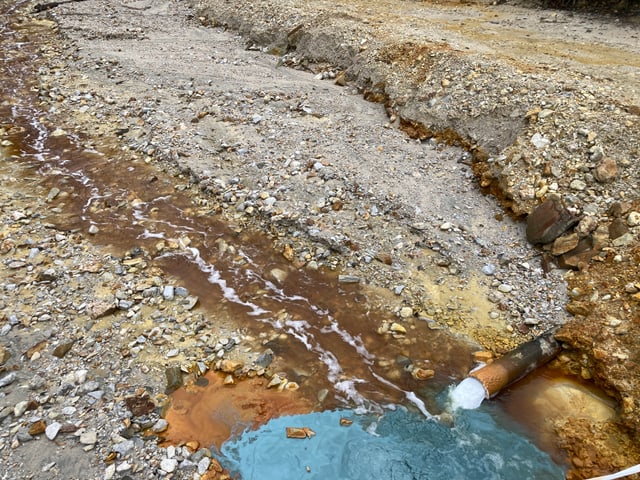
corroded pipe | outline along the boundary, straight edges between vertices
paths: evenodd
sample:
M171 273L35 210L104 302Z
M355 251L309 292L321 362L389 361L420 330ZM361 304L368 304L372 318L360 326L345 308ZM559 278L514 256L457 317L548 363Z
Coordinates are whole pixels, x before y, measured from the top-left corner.
M560 346L554 337L557 329L553 329L532 340L523 344L493 362L470 373L469 376L475 378L484 386L486 399L491 398L500 392L505 387L522 378L532 371L550 361L560 351Z

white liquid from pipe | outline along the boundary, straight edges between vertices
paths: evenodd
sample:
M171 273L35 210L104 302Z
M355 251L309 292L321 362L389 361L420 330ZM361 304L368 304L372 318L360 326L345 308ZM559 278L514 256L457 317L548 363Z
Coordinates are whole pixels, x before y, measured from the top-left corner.
M452 390L449 395L452 409L455 410L460 409L475 409L479 407L485 398L486 394L484 387L480 381L472 377L467 377Z

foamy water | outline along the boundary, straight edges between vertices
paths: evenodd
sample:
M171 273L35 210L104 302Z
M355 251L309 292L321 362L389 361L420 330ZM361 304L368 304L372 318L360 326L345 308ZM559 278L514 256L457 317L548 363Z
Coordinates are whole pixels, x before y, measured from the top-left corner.
M449 395L452 410L461 409L465 409L470 410L477 409L482 403L486 396L485 388L480 381L472 377L467 377L454 388L452 390Z

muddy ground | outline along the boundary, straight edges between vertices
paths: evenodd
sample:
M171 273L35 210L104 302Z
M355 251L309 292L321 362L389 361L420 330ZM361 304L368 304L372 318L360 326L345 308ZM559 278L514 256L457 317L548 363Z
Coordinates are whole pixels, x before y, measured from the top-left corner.
M265 231L294 268L336 270L367 285L389 292L387 307L401 318L422 318L467 337L498 354L554 326L564 325L559 335L566 347L555 365L601 387L618 402L621 421L598 424L571 418L559 425L559 440L572 462L571 478L585 478L640 462L637 441L640 434L639 357L636 341L640 329L638 272L640 108L637 76L640 63L637 17L599 16L508 4L502 5L417 2L270 2L234 3L210 0L195 3L138 1L114 4L92 0L62 4L35 14L29 3L17 24L39 21L43 39L34 86L52 130L61 126L90 147L108 146L173 176L175 186L240 230ZM561 231L561 239L535 248L527 241L524 218L547 198L561 198L567 211L580 222Z

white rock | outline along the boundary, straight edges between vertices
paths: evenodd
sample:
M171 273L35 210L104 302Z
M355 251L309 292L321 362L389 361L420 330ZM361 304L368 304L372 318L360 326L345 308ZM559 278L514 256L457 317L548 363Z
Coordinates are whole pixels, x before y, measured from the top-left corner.
M14 408L14 416L16 417L20 417L24 414L26 410L28 405L28 401L21 401L16 404Z
M632 227L639 226L640 224L640 212L633 211L631 212L630 212L627 218L627 222L628 226Z
M116 465L115 464L111 464L105 469L104 480L110 480L114 477L116 469Z
M540 149L545 147L550 143L549 139L548 139L539 133L535 133L531 138L531 142L536 148Z
M498 290L503 293L508 293L512 291L513 289L513 287L511 285L507 284L501 284L498 286Z
M54 422L50 424L45 428L45 433L46 437L50 440L54 440L59 432L62 426L62 424L58 422Z
M176 447L171 445L167 447L167 453L166 451L167 458L171 459L175 457L176 453Z
M85 383L87 378L88 371L85 369L81 369L83 370L77 370L74 374L75 383L80 384L78 385Z
M178 461L175 459L170 459L166 458L161 461L160 468L164 471L168 473L170 473L174 472L177 467Z
M85 445L92 445L96 443L97 443L97 432L92 430L88 431L86 431L81 434L79 439L80 443L84 444Z
M71 406L67 406L67 407L62 408L61 413L64 415L69 416L74 415L77 410L75 407Z
M211 463L211 459L207 457L203 457L198 463L198 472L200 475L204 475L207 471Z
M8 385L15 381L17 377L15 373L16 372L11 372L0 379L0 387L3 387Z

